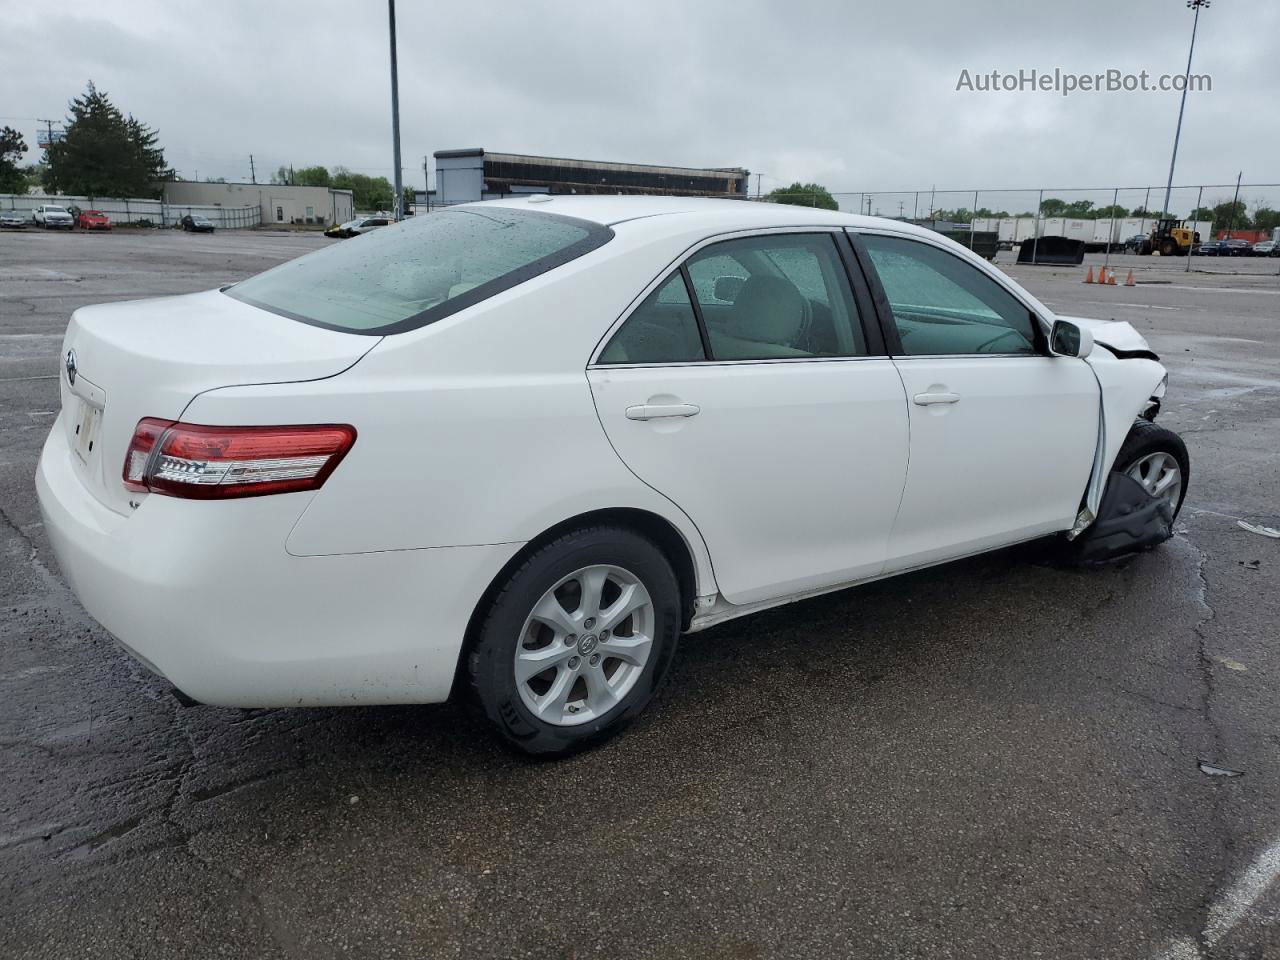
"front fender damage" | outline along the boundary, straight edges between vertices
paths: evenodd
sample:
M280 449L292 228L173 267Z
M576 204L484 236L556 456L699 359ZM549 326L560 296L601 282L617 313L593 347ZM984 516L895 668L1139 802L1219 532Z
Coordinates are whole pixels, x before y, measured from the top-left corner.
M1121 359L1109 353L1095 351L1087 361L1099 385L1099 412L1098 437L1089 483L1083 497L1075 523L1067 535L1069 539L1074 539L1091 526L1101 514L1101 504L1115 460L1133 422L1141 416L1152 414L1152 401L1163 395L1168 373L1159 362L1145 358Z
M1097 562L1156 545L1171 538L1173 533L1173 508L1166 499L1151 496L1135 479L1113 470L1109 475L1097 515L1088 536L1079 542L1078 559L1087 562Z

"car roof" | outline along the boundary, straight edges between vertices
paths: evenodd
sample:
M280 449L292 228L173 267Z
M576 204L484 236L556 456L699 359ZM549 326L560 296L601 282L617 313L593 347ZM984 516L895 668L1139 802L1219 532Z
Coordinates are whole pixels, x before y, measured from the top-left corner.
M865 216L817 208L740 199L658 196L577 195L533 195L463 204L462 209L492 206L519 208L577 218L609 226L636 220L672 216L672 230L701 226L724 231L765 227L810 226L816 225L891 228L897 231L933 235L931 231L899 220Z

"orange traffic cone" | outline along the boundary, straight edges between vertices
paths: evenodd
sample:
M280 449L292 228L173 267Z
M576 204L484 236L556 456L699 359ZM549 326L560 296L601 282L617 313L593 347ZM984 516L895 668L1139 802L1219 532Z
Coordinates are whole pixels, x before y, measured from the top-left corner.
M1116 277L1114 271L1110 271L1106 281L1108 285L1116 285L1117 283Z
M1094 282L1092 266L1090 266L1086 276L1082 283L1089 284L1093 284Z
M1131 287L1137 286L1132 268L1128 273L1124 286Z

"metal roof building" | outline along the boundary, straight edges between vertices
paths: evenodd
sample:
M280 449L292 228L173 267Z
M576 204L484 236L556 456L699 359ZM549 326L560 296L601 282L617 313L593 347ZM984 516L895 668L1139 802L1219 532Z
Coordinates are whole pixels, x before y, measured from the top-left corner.
M436 151L436 202L443 205L529 193L572 194L657 194L661 195L747 197L749 172L742 168L700 168L594 161L486 151L481 148Z

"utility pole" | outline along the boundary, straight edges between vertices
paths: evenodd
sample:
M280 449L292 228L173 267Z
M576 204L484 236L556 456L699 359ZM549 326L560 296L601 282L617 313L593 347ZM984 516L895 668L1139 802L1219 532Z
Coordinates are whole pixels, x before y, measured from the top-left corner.
M42 122L46 124L47 132L46 149L53 144L52 130L52 124L54 121L47 119L37 118L37 122Z
M395 10L395 0L388 0L389 8L390 54L391 93L393 142L394 188L395 192L394 215L396 220L403 220L403 196L399 116Z
M253 184L256 184L256 171L254 163L254 158L252 154L250 154L249 157L251 169L251 180Z
M1234 225L1234 221L1238 200L1240 185L1242 177L1242 170L1238 175L1229 218L1227 230L1227 239L1230 239L1232 229Z
M1202 7L1207 9L1210 5L1210 0L1187 0L1186 6L1194 10L1193 27L1178 116L1164 203L1161 215L1162 220L1168 214L1173 176L1189 81L1197 26L1199 13Z

